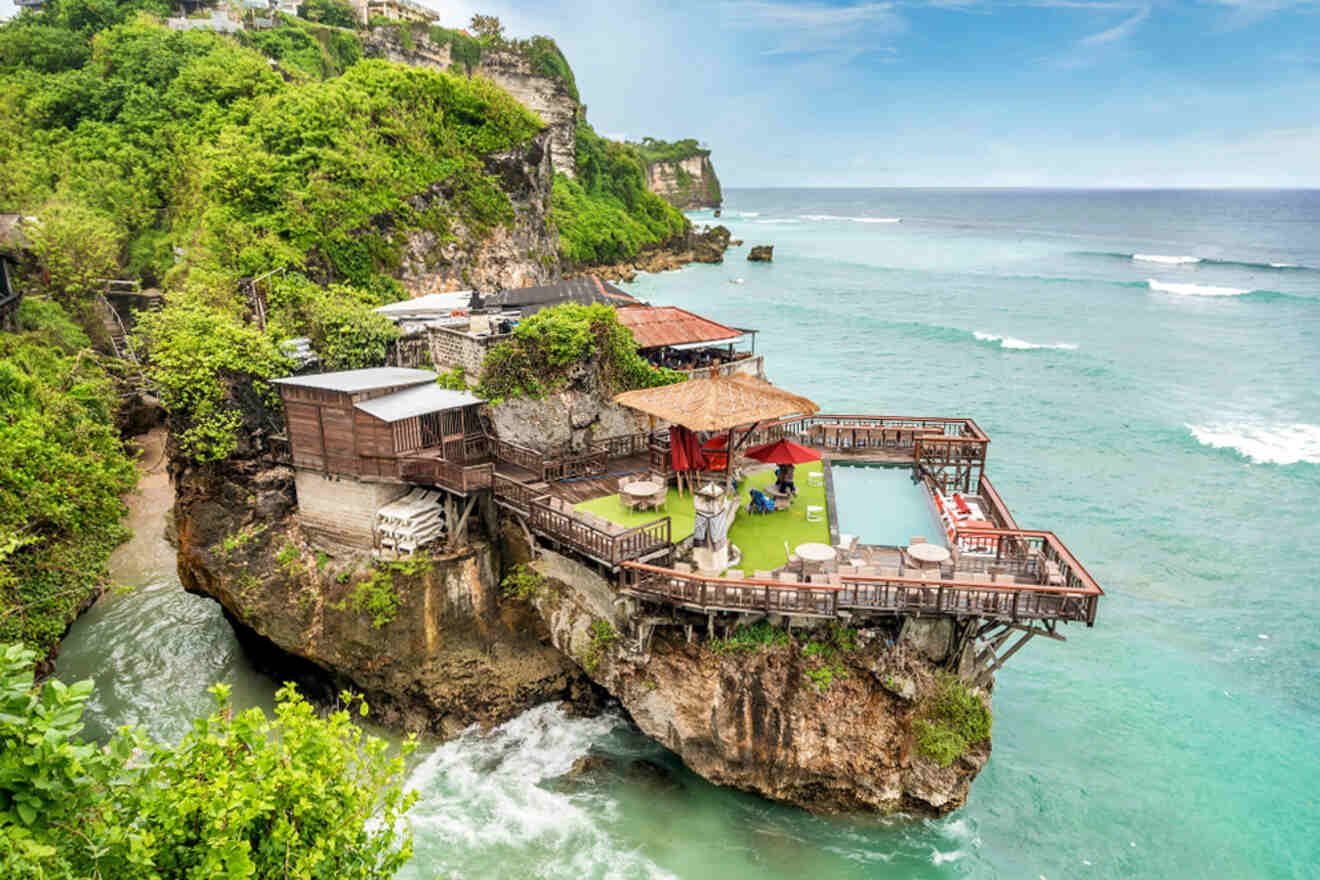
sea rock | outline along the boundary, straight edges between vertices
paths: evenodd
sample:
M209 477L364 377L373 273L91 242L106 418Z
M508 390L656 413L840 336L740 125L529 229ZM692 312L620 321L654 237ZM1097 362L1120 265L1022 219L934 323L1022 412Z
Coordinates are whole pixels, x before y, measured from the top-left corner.
M752 247L747 258L750 261L760 261L769 262L773 260L773 245L758 245Z
M584 566L545 550L536 564L551 587L535 603L560 650L583 663L583 669L622 704L642 731L678 755L690 769L716 784L731 786L819 812L876 812L942 816L963 805L972 782L989 758L989 739L977 744L946 768L918 752L914 727L925 698L937 688L937 674L943 668L896 639L897 626L884 637L857 638L856 648L831 660L838 669L823 688L806 675L820 664L794 641L744 654L715 653L705 643L699 623L690 642L682 626L659 626L644 643L628 630L627 606L609 602L609 584ZM592 637L598 621L607 622L618 634L607 651ZM970 682L978 669L959 666L957 672Z
M592 753L588 753L577 758L563 778L573 779L586 775L604 772L613 768L614 764L613 760L606 756Z
M740 239L734 239L729 242L730 247L740 247L744 245L744 240Z

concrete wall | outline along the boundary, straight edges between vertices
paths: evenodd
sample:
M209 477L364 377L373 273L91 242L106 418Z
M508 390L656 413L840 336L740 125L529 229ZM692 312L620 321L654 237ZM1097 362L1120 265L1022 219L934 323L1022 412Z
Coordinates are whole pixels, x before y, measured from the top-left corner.
M500 342L510 338L512 334L494 336L476 337L446 328L433 326L428 328L431 358L436 370L447 371L459 367L463 368L467 377L474 380L479 377L485 357L489 349Z
M295 468L295 477L299 519L304 533L312 543L335 544L370 550L374 543L373 530L375 514L378 508L406 494L409 487L400 484L363 482L351 477L326 474L313 470Z

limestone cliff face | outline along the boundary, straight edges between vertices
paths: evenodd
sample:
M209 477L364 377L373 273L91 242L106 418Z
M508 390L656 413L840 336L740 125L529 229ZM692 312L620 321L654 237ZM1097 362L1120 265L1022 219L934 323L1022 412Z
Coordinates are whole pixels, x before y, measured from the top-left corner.
M549 150L554 171L573 177L576 171L575 127L579 112L585 110L562 81L536 72L526 57L514 51L485 49L472 74L487 77L540 117L549 127ZM435 44L423 33L414 34L406 45L395 28L375 27L362 40L364 56L382 58L399 63L453 73L454 61L448 44Z
M187 590L216 598L235 622L288 654L311 663L333 687L351 687L365 694L378 720L403 729L450 734L472 723L496 724L547 700L588 699L594 691L572 664L549 644L545 626L526 607L499 599L499 559L489 541L481 539L453 554L436 554L429 565L391 573L388 586L358 595L393 596L395 607L388 621L376 627L371 609L353 597L372 573L366 555L341 550L330 556L308 544L298 527L291 470L250 461L227 462L221 470L185 469L177 472L174 514L178 540L178 570Z
M621 702L642 731L678 754L689 768L714 783L731 786L822 812L872 812L940 816L964 805L971 783L989 758L990 741L983 741L946 768L917 752L914 725L924 699L936 688L936 670L950 665L969 678L976 662L968 649L955 657L958 632L952 620L909 622L901 630L861 629L856 648L839 661L843 672L822 689L805 674L816 664L796 642L734 655L713 653L699 631L690 642L682 626L661 626L645 644L626 630L626 619L609 586L595 574L562 557L545 552L536 564L548 584L534 603L551 629L553 642ZM618 636L606 644L592 628L596 621L607 621Z
M513 208L513 222L482 231L470 228L459 210L450 207L454 194L449 182L442 182L409 200L419 216L438 208L448 219L445 229L406 229L392 235L401 250L399 277L410 296L464 289L485 290L522 287L548 283L559 277L560 267L557 245L549 215L553 174L549 154L550 133L545 131L517 149L484 157L485 171L496 178ZM392 217L379 218L379 226L390 226Z
M647 187L681 210L701 208L719 208L722 204L722 189L708 154L699 154L681 160L647 163Z

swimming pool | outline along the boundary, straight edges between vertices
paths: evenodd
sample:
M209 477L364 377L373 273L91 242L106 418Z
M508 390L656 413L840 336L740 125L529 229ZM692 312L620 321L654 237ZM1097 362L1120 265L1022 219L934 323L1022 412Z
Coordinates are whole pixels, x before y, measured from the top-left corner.
M834 514L837 520L839 532L858 535L863 544L906 546L912 536L925 536L929 542L947 546L943 530L935 514L926 489L913 479L914 470L909 467L850 465L831 463L835 502Z

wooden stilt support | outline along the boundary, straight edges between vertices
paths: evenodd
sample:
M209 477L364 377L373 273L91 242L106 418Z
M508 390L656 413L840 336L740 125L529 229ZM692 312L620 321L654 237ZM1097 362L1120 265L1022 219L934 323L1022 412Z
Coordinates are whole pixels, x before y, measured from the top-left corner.
M450 547L455 548L462 545L460 542L465 543L466 537L466 524L470 514L475 505L477 500L477 495L469 497L457 525L450 532Z

